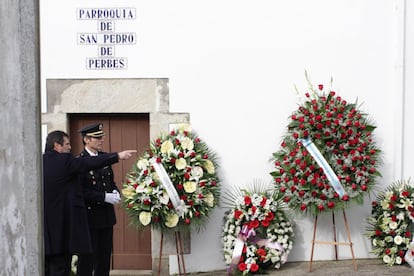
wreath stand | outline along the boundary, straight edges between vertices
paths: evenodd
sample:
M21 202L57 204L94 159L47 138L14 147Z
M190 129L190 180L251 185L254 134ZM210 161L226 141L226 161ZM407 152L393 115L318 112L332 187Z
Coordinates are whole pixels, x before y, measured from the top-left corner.
M183 244L180 231L175 231L175 242L176 248L177 258L179 273L178 275L186 275L185 263L184 258L184 253ZM159 257L158 272L158 276L162 275L161 274L161 264L163 248L163 241L164 235L161 231L160 250Z
M312 244L311 258L310 259L309 272L313 271L312 270L312 264L313 260L314 248L315 244L335 245L334 246L335 252L335 256L336 262L338 259L338 245L345 245L349 246L351 251L353 263L354 270L357 271L357 266L354 254L353 247L353 243L352 243L346 215L345 211L343 211L344 222L347 234L348 242L338 242L336 236L335 214L332 212L333 234L334 241L323 241L315 240L317 225L318 216L315 217Z

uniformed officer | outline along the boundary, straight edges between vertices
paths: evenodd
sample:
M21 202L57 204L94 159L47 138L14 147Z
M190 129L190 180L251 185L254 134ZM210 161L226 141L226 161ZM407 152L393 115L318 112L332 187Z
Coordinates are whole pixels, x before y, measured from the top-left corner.
M120 196L119 191L114 180L114 174L111 166L104 166L102 168L91 170L81 176L81 180L87 212L89 227L93 250L93 256L78 256L78 262L77 275L90 275L101 276L109 275L111 255L113 246L113 227L116 222L114 204L118 204L120 200ZM90 156L97 156L102 154L103 145L105 133L103 131L103 125L100 123L90 125L86 126L80 130L84 146L84 150L80 153L79 157L84 158Z

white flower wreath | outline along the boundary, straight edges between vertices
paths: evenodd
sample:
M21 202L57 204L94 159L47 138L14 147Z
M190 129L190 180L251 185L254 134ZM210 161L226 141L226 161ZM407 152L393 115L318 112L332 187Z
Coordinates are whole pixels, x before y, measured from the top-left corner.
M216 170L218 166L215 155L199 137L192 131L190 125L182 124L167 135L163 135L151 143L151 149L143 154L138 160L127 177L122 192L126 211L133 223L140 228L150 225L162 231L177 229L187 230L192 229L199 230L206 221L210 212L218 203L220 191L219 186L219 181Z
M372 215L367 220L369 225L366 229L365 235L372 241L372 253L381 258L386 265L391 266L395 264L400 265L404 263L404 258L407 250L412 250L410 246L413 234L414 210L414 187L408 182L403 181L399 182L395 182L384 191L378 195L377 199L372 202Z
M246 275L262 273L267 269L279 269L283 263L285 263L293 245L294 228L284 210L285 204L280 200L276 199L274 193L252 192L243 191L239 196L232 195L234 207L225 213L222 241L225 262L229 265L229 272L238 275Z

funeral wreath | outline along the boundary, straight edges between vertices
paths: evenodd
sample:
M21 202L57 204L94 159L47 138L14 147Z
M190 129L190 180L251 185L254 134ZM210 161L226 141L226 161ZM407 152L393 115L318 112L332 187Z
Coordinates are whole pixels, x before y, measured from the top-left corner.
M225 262L229 265L228 272L235 275L249 275L263 273L270 269L278 269L285 263L293 245L293 240L294 232L293 225L285 212L287 207L283 201L277 199L273 192L250 192L243 190L238 196L234 196L233 207L226 212L224 219L222 242Z
M150 225L156 229L163 231L174 230L200 230L206 221L212 209L219 203L219 179L217 175L218 165L216 155L210 150L205 142L193 131L189 125L182 124L166 135L162 135L152 142L149 150L140 156L126 178L122 192L123 196L123 205L132 222L140 228Z
M330 88L326 89L321 83L316 89L309 81L309 91L305 93L305 98L296 110L291 114L286 133L283 138L279 150L272 155L271 161L275 167L271 174L277 187L284 195L284 201L293 209L301 213L316 215L322 212L347 208L350 202L356 202L362 204L364 198L373 188L380 173L378 169L381 151L375 144L373 132L376 127L356 103L349 103Z

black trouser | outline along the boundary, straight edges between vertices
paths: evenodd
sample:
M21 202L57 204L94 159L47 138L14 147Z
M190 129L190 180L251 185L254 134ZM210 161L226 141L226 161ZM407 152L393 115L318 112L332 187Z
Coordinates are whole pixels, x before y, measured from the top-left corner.
M58 255L46 255L45 258L45 276L68 276L70 275L71 267L71 261L72 255L60 254Z
M93 250L93 256L89 255L82 255L78 256L78 261L77 276L91 276L93 270L95 276L109 276L111 257L112 252L113 234L113 227L108 227L106 228L90 228L90 232Z

